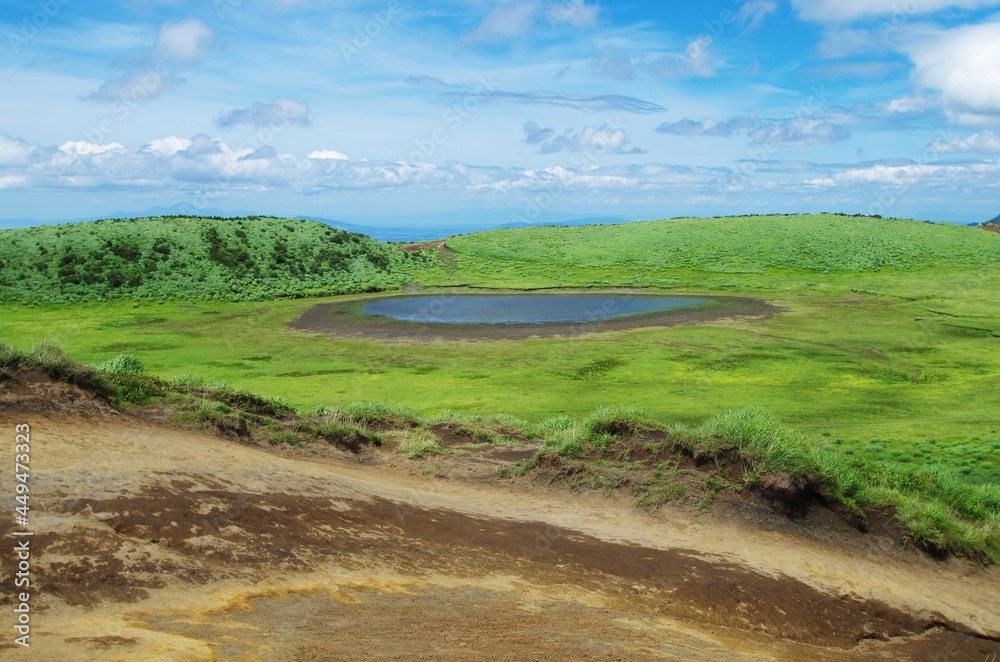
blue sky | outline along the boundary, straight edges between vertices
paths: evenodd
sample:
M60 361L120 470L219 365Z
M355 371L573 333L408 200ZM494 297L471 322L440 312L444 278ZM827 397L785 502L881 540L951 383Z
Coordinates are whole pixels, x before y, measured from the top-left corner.
M0 218L54 219L95 216L183 202L199 207L394 223L460 208L482 217L533 220L557 213L635 218L828 210L968 222L988 219L1000 212L1000 0L729 0L649 3L578 0L473 0L466 2L259 0L148 1L6 0L0 14Z

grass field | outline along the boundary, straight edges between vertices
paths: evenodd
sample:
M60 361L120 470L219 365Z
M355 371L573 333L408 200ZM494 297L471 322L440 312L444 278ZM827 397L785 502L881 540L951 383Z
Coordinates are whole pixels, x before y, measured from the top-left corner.
M583 228L537 228L466 235L448 239L456 264L427 263L411 277L428 286L543 288L650 287L668 293L758 295L786 311L766 321L730 320L701 325L543 339L416 343L331 338L288 329L286 323L323 298L253 302L124 300L27 306L13 302L0 305L0 339L23 348L45 339L57 343L78 360L100 362L122 352L135 352L153 374L168 378L185 372L267 395L279 395L300 408L371 399L409 406L422 412L509 413L535 422L561 414L580 417L604 405L636 406L660 419L696 424L728 409L759 405L817 445L853 456L911 465L942 463L975 482L1000 482L1000 300L994 280L1000 266L1000 235L979 229L887 220L822 216L681 220Z

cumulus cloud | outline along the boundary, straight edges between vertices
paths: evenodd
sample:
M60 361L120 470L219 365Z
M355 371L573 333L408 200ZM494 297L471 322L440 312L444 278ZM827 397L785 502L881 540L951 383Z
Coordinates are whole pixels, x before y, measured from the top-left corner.
M143 149L164 156L169 157L179 152L188 149L191 145L191 140L174 136L171 136L160 139L154 139Z
M599 127L586 127L578 132L569 130L556 137L554 129L540 127L534 122L527 122L522 126L525 134L524 143L539 146L539 153L550 154L561 152L619 154L642 154L646 151L636 147L630 147L630 143L623 129L616 129L606 124Z
M920 87L938 92L942 103L954 119L971 124L1000 117L1000 45L1000 21L929 32L912 33L900 46L914 64L914 76Z
M180 22L167 22L161 25L155 44L138 58L121 74L104 82L98 89L84 98L95 101L117 101L125 99L135 102L156 98L181 83L180 71L192 67L203 60L214 42L214 34L208 26L196 19L190 18Z
M289 124L296 124L307 127L310 123L310 105L305 102L279 96L268 103L257 102L246 108L231 110L221 115L216 121L216 125L222 128L227 128L242 124L252 125L256 127L283 126Z
M935 141L928 146L928 151L942 153L974 152L979 153L1000 153L1000 135L990 130L973 134L965 138L955 138L949 141Z
M865 18L881 16L890 16L901 12L903 6L907 15L931 14L948 9L975 9L1000 5L1000 0L922 0L901 5L900 0L792 0L792 5L803 19L820 22L847 22Z

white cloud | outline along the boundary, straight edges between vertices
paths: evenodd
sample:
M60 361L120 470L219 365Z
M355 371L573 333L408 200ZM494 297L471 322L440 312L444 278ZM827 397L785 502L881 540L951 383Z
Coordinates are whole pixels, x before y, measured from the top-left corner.
M939 100L921 96L905 96L898 99L891 100L883 106L883 111L887 114L909 114L920 113L939 106L940 104Z
M160 29L156 44L153 50L153 57L158 60L165 61L170 61L189 66L198 62L204 58L214 41L214 34L206 24L194 18L190 18L183 21L174 23L168 22L163 24Z
M172 136L164 138L152 140L146 148L148 150L163 156L170 157L181 151L188 149L191 145L191 140Z
M0 134L0 166L17 165L25 164L28 160L36 151L35 147L23 140Z
M858 186L863 190L881 189L899 191L917 188L921 190L934 189L953 191L955 187L955 182L961 182L966 189L998 189L998 175L1000 175L1000 163L985 161L984 162L965 164L921 164L917 163L895 164L875 164L842 170L827 177L808 180L807 184L820 188L830 188Z
M233 148L218 139L202 134L187 140L171 136L154 140L136 149L113 143L103 145L76 140L57 147L30 146L37 154L29 164L0 165L0 180L6 188L73 190L107 188L173 192L182 195L208 197L241 191L282 190L313 192L328 190L396 189L448 191L470 194L515 195L550 190L552 186L583 192L608 189L637 190L683 190L691 194L712 194L729 171L722 168L704 168L659 164L582 165L578 167L552 167L534 170L516 167L479 166L453 162L440 165L379 161L350 161L334 150L317 150L305 158L276 152L271 146ZM574 135L580 146L609 151L626 147L625 135L598 127Z
M916 0L904 3L899 0L792 0L792 4L802 18L813 21L824 22L846 22L878 16L892 16L898 13L907 16L929 14L948 9L974 9L1000 5L1000 0Z
M348 159L347 155L335 150L317 150L310 153L306 158L320 160L346 160Z
M988 130L980 133L973 134L965 138L955 138L950 141L935 141L928 146L928 151L942 153L955 152L1000 153L1000 135Z
M114 142L106 144L97 144L85 141L69 141L59 146L59 151L65 154L85 156L95 155L124 149L123 145Z
M288 124L296 124L307 127L310 123L310 105L306 102L278 96L268 103L257 102L246 108L232 110L222 115L216 120L216 124L220 127L226 128L241 124L248 124L256 127L281 126Z
M941 101L953 117L967 121L970 117L1000 115L1000 29L1000 21L974 25L968 25L946 30L914 33L900 44L915 66L914 76L917 82L923 88L940 92Z

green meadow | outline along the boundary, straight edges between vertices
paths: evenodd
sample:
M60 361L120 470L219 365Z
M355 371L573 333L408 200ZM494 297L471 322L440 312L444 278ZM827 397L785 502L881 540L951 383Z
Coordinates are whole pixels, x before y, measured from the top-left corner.
M33 287L55 288L60 297L30 296L7 260L3 279L18 293L0 306L0 340L25 349L41 341L55 342L76 360L98 363L122 353L135 353L152 375L169 378L185 374L284 399L300 409L370 400L405 405L423 413L510 414L533 422L563 415L579 418L603 406L637 407L658 419L696 425L726 410L759 405L809 442L847 456L910 465L943 464L973 482L1000 482L1000 295L994 279L1000 268L1000 235L979 229L896 220L819 215L675 220L577 228L531 228L462 235L446 240L455 257L441 262L432 251L410 259L386 245L356 245L340 261L353 277L328 275L315 263L340 257L311 248L310 269L301 273L273 260L274 246L283 243L273 227L301 222L272 220L267 242L253 241L247 251L261 268L282 269L282 288L272 300L238 301L238 282L216 262L207 272L190 261L191 272L209 275L187 294L165 274L158 289L146 289L140 276L119 293L100 282L102 302L85 287L65 289L57 268L37 269L39 250L28 246ZM673 327L515 340L395 341L332 337L290 329L286 324L316 303L377 295L361 294L308 298L318 293L396 288L408 280L432 289L645 288L652 292L759 297L783 309L769 320L735 319ZM228 261L240 245L222 229L205 246ZM243 265L239 276L266 294L266 270L257 275ZM157 244L136 240L140 254ZM9 246L9 231L0 234L0 244Z

